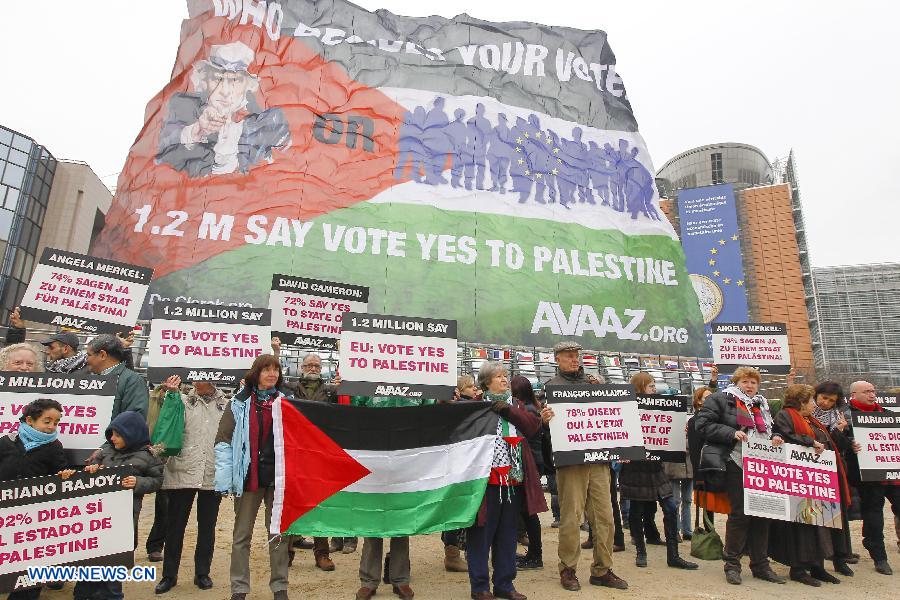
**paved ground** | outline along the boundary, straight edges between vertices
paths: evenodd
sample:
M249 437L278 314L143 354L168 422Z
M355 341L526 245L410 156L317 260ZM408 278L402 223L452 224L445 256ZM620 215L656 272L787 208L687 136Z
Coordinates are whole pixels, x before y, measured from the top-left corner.
M550 514L546 513L541 516L544 524L544 570L521 572L516 580L516 588L531 599L626 598L643 600L683 598L734 599L761 598L773 593L792 600L832 598L900 599L900 559L892 527L888 534L889 556L898 575L888 577L875 573L871 560L865 555L855 567L856 577L842 578L843 584L812 588L793 582L782 586L758 581L749 576L745 561L745 583L739 587L725 584L721 563L701 561L700 570L689 572L668 568L665 563L665 547L655 546L649 547L649 568L635 568L633 546L615 555L614 571L629 582L629 591L615 591L588 585L589 552L583 552L578 572L584 589L579 593L566 592L559 586L556 568L557 530L549 528ZM312 551L299 551L291 569L290 596L293 600L337 598L352 599L359 584L357 571L360 553L334 555L337 571L325 573L314 568ZM443 570L443 547L438 535L415 537L412 544L412 586L418 599L469 599L468 579L466 573L448 573ZM230 502L223 502L218 522L216 549L211 576L216 584L212 590L201 591L193 585L192 547L195 536L195 522L189 526L178 586L164 596L173 600L222 600L230 597L228 577L233 512ZM248 600L272 598L268 588L268 560L264 545L265 536L261 510L252 558L253 591ZM135 600L149 600L155 597L152 583L125 584L125 597ZM153 501L146 501L140 529L141 540L145 539L152 520ZM62 591L43 591L43 600L69 600L72 596L72 585L67 585ZM861 522L853 522L854 550L861 550ZM381 586L378 592L378 598L394 598L389 587ZM138 564L148 564L142 546L135 557ZM787 568L776 564L774 569L787 576ZM689 554L689 543L681 544L683 555ZM892 523L892 516L886 510L885 523ZM720 532L724 537L724 527L720 525Z

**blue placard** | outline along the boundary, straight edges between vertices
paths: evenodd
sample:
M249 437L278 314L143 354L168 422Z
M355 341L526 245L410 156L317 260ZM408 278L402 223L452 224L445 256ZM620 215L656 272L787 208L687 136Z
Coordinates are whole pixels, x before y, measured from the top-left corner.
M734 189L730 183L699 188L679 190L678 203L682 245L686 256L686 265L698 297L706 326L707 339L711 346L711 324L718 322L741 323L749 322L746 288L748 283L745 276L741 246L741 233L738 225Z

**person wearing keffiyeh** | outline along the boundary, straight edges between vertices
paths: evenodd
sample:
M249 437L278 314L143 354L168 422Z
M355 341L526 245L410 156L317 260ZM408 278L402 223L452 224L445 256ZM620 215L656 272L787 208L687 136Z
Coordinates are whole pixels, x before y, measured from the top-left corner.
M517 522L520 513L535 514L547 510L534 457L525 438L535 435L541 428L541 418L520 407L510 391L508 373L500 363L487 360L480 368L477 381L484 391L484 401L491 403L491 409L499 415L496 438L487 488L476 521L467 531L467 559L472 599L502 598L523 600L527 597L514 589L513 583L516 575ZM488 567L489 555L493 565L493 595L490 589L491 580Z
M838 474L842 479L842 486L846 485L849 492L848 461L851 457L855 460L855 454L861 450L861 445L850 438L850 427L843 413L844 397L843 389L837 382L826 381L814 386L814 405L812 417L822 424L829 435L833 443L829 449L834 450L844 467ZM850 498L846 498L842 513L842 528L829 528L833 553L832 560L835 571L846 576L853 576L854 572L848 565L853 555L848 520Z
M785 579L773 571L768 561L768 533L770 520L762 517L749 516L744 513L742 443L751 439L770 440L777 445L784 443L781 437L772 435L773 421L767 400L759 394L760 374L755 368L743 367L736 369L727 388L708 397L695 417L697 430L705 441L701 454L699 469L703 470L708 486L717 475L728 495L731 509L726 525L726 536L724 550L724 567L727 583L741 585L741 558L745 551L750 554L750 568L755 578L775 583L785 583Z

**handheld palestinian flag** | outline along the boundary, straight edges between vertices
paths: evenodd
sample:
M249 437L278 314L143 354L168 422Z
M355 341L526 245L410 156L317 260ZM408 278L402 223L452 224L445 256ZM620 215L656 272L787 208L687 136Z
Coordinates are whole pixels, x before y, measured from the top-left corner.
M497 429L497 417L486 403L466 403L396 408L371 408L285 400L275 405L273 413L276 459L276 480L271 533L293 535L391 537L424 534L467 527L474 522L486 488Z

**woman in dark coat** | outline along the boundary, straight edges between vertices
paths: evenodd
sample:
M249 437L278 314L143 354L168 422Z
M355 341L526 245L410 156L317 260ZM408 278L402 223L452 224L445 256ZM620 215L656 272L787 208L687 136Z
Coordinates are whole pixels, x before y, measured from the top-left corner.
M702 471L706 488L713 486L727 492L729 508L723 556L726 581L733 585L741 585L741 558L745 553L750 555L750 568L755 578L779 584L785 583L785 579L772 570L768 557L769 519L744 514L742 443L751 440L770 440L776 445L783 443L782 437L772 434L772 419L767 400L759 392L760 372L747 366L736 369L727 388L706 398L701 408L693 418L698 434L704 439L698 470Z
M629 519L632 536L636 547L635 565L639 567L647 567L647 558L643 522L645 512L649 512L658 501L663 510L663 519L667 550L667 563L671 568L696 569L699 565L684 560L679 556L677 526L677 505L673 496L673 489L660 461L644 460L623 464L619 478L619 485L621 496L631 501ZM655 381L647 372L638 372L630 381L639 391L655 391Z
M769 555L773 559L790 567L790 579L818 588L822 581L837 584L840 580L824 571L824 559L832 553L831 536L827 527L797 522L774 521L770 526ZM813 400L814 390L810 385L796 384L785 389L783 409L774 417L773 432L781 436L785 442L812 448L818 454L831 447L836 447L826 427L812 416L815 404ZM845 475L841 479L842 497L849 496ZM844 472L843 463L838 457L838 472Z
M542 552L541 526L538 514L530 514L523 505L522 515L529 543L527 553L522 557L517 557L517 570L543 569ZM511 379L511 389L513 397L517 400L519 407L539 418L541 407L536 398L530 381L526 377L516 376ZM544 474L543 444L543 428L540 428L537 433L526 438L536 465L538 477Z

